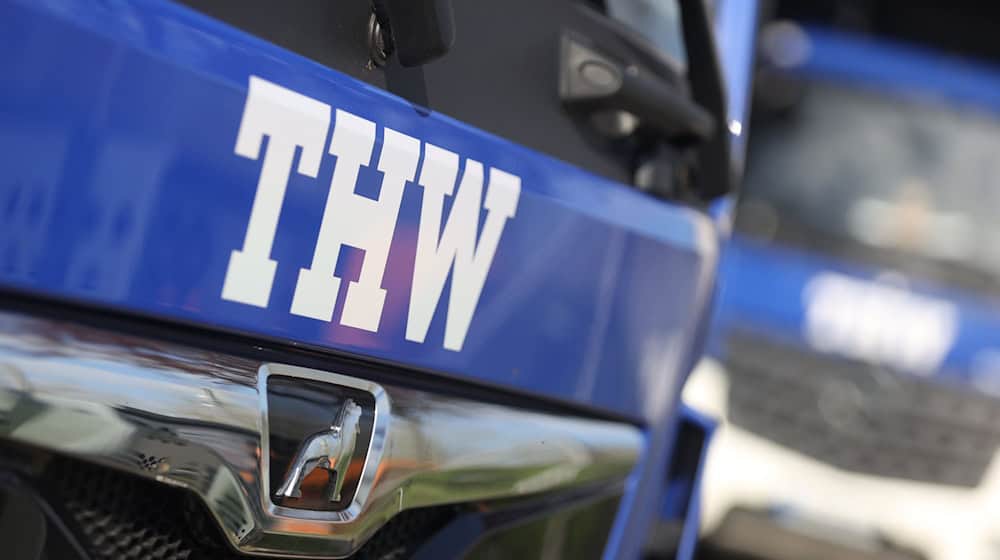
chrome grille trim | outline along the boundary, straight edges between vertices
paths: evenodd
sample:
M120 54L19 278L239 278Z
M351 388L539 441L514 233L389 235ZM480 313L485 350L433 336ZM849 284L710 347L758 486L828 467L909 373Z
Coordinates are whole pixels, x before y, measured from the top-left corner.
M399 511L435 505L512 498L606 483L621 483L635 465L644 441L636 426L606 421L546 414L392 386L383 386L355 377L279 364L267 364L77 325L0 312L0 437L33 445L191 490L204 501L232 544L243 552L308 557L342 557L351 554ZM278 374L360 386L383 396L383 436L372 437L372 448L382 446L381 461L366 462L359 491L350 508L340 512L296 510L273 505L267 485L267 445L266 376Z

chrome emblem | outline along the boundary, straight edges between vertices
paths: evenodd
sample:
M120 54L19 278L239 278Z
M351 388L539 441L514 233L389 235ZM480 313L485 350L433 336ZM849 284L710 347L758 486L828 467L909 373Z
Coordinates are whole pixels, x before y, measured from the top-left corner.
M301 498L300 486L304 478L317 468L328 470L333 480L332 489L327 500L334 502L341 501L341 495L351 459L354 454L359 434L362 408L349 398L342 406L336 418L329 429L312 435L301 445L294 458L289 472L276 494L280 497Z
M355 377L279 364L267 364L258 371L258 388L261 401L261 496L264 508L276 515L304 519L350 522L358 516L370 498L386 446L389 419L392 413L389 398L384 389L377 384Z

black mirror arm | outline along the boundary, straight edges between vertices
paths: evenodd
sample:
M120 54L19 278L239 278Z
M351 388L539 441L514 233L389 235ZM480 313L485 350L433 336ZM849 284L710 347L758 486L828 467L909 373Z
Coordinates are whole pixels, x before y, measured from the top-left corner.
M708 200L727 194L734 189L735 175L732 168L730 134L726 120L727 108L726 91L709 12L704 0L680 0L684 39L688 60L688 75L693 98L712 114L717 116L711 136L698 150L698 184L696 190L701 198Z
M423 65L444 55L454 45L455 35L455 27L452 0L373 0L376 15L388 38L387 51L395 53L401 66L406 67L414 67Z

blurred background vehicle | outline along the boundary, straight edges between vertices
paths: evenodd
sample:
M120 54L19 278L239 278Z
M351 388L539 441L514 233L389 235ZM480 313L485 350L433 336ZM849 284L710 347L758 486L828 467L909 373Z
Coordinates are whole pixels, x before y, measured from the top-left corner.
M998 219L1000 161L1000 71L988 61L996 58L995 38L985 38L996 11L977 12L971 4L944 7L922 2L818 2L809 7L780 3L760 36L760 61L745 184L736 211L735 232L723 258L720 293L711 353L687 384L686 401L721 418L703 479L703 554L763 558L878 558L983 559L1000 557L1000 360L1000 223Z

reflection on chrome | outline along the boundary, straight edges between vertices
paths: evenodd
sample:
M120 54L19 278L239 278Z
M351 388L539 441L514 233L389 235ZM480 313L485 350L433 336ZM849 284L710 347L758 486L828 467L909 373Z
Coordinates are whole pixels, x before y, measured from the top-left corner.
M292 466L281 487L276 490L275 495L279 497L293 498L302 497L301 487L305 478L312 472L319 468L329 471L334 478L333 491L329 493L328 501L333 502L342 500L342 491L351 457L355 452L361 428L360 422L362 413L361 407L349 398L341 408L330 428L312 435L302 443L293 460Z
M234 546L245 552L307 556L347 556L400 511L425 506L509 498L623 480L635 463L642 443L639 430L633 426L597 420L543 414L397 387L383 386L355 378L286 365L266 364L67 324L0 312L0 437L71 455L192 491L203 500ZM376 396L376 421L358 488L350 507L342 511L299 510L273 504L267 475L268 433L265 390L267 375L279 375L360 387Z

